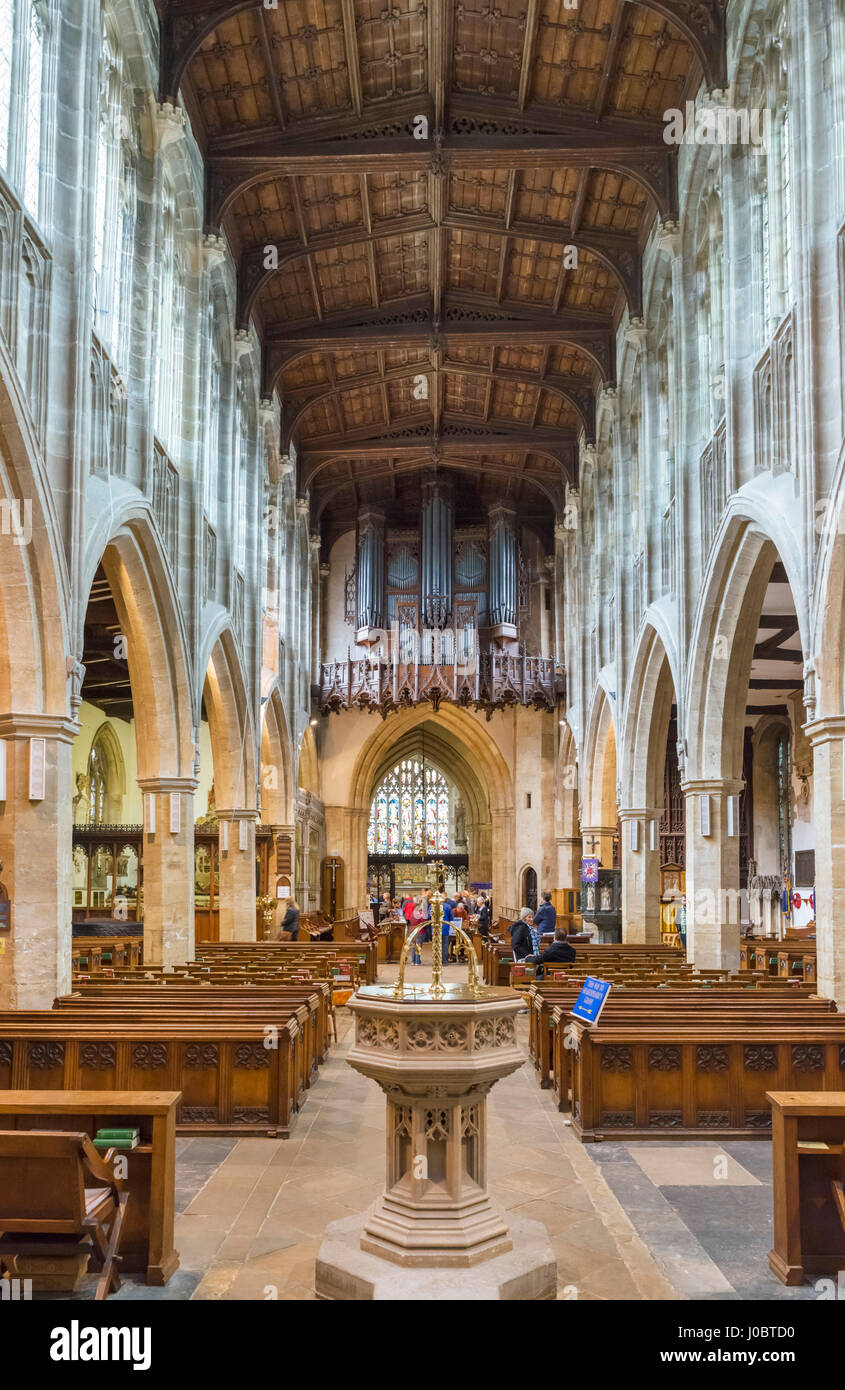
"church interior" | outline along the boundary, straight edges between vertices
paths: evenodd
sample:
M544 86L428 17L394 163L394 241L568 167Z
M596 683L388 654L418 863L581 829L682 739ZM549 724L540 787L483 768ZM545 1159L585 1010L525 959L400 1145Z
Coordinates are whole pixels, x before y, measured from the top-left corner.
M139 0L0 0L0 1293L53 1305L412 1299L770 1304L774 1311L845 1297L845 861L845 8L836 0Z

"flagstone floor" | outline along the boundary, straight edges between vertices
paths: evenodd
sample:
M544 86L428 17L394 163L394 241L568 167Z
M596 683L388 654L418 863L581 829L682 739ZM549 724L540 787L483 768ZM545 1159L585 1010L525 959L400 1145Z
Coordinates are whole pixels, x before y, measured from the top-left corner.
M771 1169L768 1143L635 1144L580 1145L549 1093L539 1089L529 1061L520 1071L494 1086L489 1099L489 1176L491 1193L503 1208L544 1223L558 1262L558 1299L720 1299L816 1297L813 1286L788 1291L767 1271L766 1256L771 1244ZM177 1201L176 1240L182 1266L166 1288L158 1291L126 1279L119 1299L314 1300L314 1263L327 1223L363 1212L382 1189L384 1166L384 1098L377 1086L350 1069L343 1060L352 1035L350 1014L339 1011L339 1041L320 1073L290 1139L188 1137L177 1141ZM380 968L381 980L395 979L395 966ZM518 1024L527 1049L527 1016L521 1015ZM446 978L464 978L461 967L447 967Z

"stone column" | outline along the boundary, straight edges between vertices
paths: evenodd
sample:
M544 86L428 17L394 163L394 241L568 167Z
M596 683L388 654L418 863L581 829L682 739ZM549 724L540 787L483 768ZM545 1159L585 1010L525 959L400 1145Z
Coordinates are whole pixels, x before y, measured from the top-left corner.
M621 833L620 847L622 904L622 938L625 942L659 944L660 938L659 881L659 843L655 837L655 849L650 848L650 822L658 820L660 813L655 809L620 809Z
M516 512L514 508L501 505L490 508L488 513L490 534L489 545L489 618L493 637L501 643L517 639L518 588Z
M835 999L840 1008L845 1007L845 923L840 906L845 900L845 716L819 720L804 726L813 748L813 817L815 833L815 872L817 963L817 989L820 994Z
M5 753L5 798L0 804L0 880L8 893L8 931L0 931L0 1009L50 1008L56 995L69 992L71 981L71 941L72 743L79 726L72 720L45 716L8 715L0 718L0 735Z
M193 958L195 941L194 898L194 794L197 784L195 778L174 778L140 779L138 784L144 794L143 883L144 961L154 965L181 964Z
M425 479L422 484L421 541L421 572L423 624L427 627L441 629L448 625L452 615L452 577L454 514L454 491L451 483L438 477Z
M364 645L373 645L378 640L384 625L384 534L385 516L382 510L368 507L360 510L358 517L357 584L357 622L356 643Z
M219 835L219 940L224 941L256 941L256 925L255 823L257 818L256 809L219 809L218 813ZM224 849L224 835L228 844Z
M739 965L740 906L739 897L739 831L738 802L734 800L732 823L728 804L730 797L737 798L743 784L741 780L714 779L687 781L682 786L685 795L687 958L699 968L737 970Z
M602 869L610 869L613 865L613 841L617 832L617 827L614 823L612 826L598 826L592 827L582 826L581 833L582 852L584 857L594 857L599 858ZM580 867L578 878L580 882Z
M582 842L580 836L556 836L557 856L557 887L569 889L579 890L581 881L581 868Z

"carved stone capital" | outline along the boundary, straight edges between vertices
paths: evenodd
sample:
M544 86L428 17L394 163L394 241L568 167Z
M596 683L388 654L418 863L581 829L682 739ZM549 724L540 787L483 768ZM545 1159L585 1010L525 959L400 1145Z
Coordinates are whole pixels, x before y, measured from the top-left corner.
M646 346L648 338L648 330L644 319L640 316L632 316L629 320L625 333L625 341L639 350Z
M236 360L240 360L244 356L251 354L253 349L253 342L251 332L246 328L239 328L235 330L233 342L233 349Z
M656 248L673 258L679 257L681 250L681 234L680 223L673 219L666 219L660 223L656 235Z

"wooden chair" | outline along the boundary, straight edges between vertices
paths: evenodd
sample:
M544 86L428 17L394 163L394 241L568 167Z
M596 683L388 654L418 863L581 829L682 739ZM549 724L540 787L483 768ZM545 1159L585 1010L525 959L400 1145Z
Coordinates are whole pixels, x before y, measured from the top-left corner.
M36 1255L48 1236L52 1252L57 1243L71 1254L84 1238L90 1236L95 1269L102 1270L94 1299L101 1300L120 1288L118 1253L128 1194L109 1166L116 1150L111 1149L101 1158L86 1133L47 1131L0 1131L0 1261L11 1255Z

